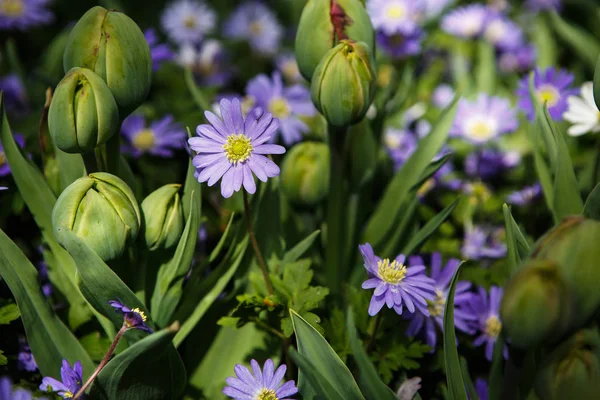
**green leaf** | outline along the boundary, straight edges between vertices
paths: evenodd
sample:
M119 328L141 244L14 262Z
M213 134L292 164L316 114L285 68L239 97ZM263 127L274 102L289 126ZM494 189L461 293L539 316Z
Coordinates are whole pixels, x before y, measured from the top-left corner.
M457 95L452 103L442 114L440 118L430 133L420 141L416 150L394 177L386 189L382 198L368 222L362 241L371 243L375 249L379 247L398 222L398 215L402 211L398 205L404 203L411 189L417 182L446 141L450 129L453 123L459 98Z
M14 296L20 312L28 341L41 373L45 376L60 377L61 359L66 359L71 363L81 360L85 376L90 375L94 368L92 361L75 337L52 310L41 290L37 270L15 244L0 229L0 275L6 283Z
M397 254L413 231L417 218L416 210L420 202L419 198L416 196L410 196L410 200L398 208L402 208L401 218L393 229L388 238L383 245L382 254L389 254L387 255Z
M474 385L470 376L467 362L465 358L461 357L460 359L461 371L463 378L465 382L465 385L469 398L474 400L478 398Z
M551 24L560 38L568 44L576 54L592 68L595 66L597 59L600 54L600 45L597 39L590 33L565 21L555 10L550 13Z
M465 390L465 383L461 371L461 366L459 361L458 350L456 344L456 338L454 326L454 297L457 283L462 264L457 269L452 279L449 292L446 301L444 313L444 327L443 332L444 350L445 370L447 378L448 394L449 400L467 400L467 394Z
M190 93L194 101L199 109L203 111L210 111L211 107L210 101L206 97L204 93L197 87L194 76L190 68L184 68L184 74L185 82Z
M396 400L397 398L394 392L386 385L382 381L370 360L363 346L358 337L354 321L354 317L352 309L348 309L347 316L347 330L350 340L350 345L355 359L359 369L361 378L359 384L368 400Z
M219 255L221 251L225 245L229 237L229 233L230 233L234 218L236 214L232 213L230 217L227 225L216 247L214 248L209 257L209 262L214 262Z
M319 332L293 310L289 309L297 341L298 352L303 357L294 357L295 361L300 362L299 384L299 388L305 387L304 381L305 377L310 381L318 395L329 400L340 399L349 400L364 399L350 371ZM323 378L315 382L315 375ZM308 370L305 361L311 365Z
M491 368L489 378L489 389L488 391L490 400L499 400L501 399L503 379L503 369L504 351L505 341L502 331L495 342Z
M549 26L545 18L540 14L533 20L533 29L531 29L532 38L534 43L537 55L537 60L536 65L543 69L557 65L557 53L558 47L553 37L552 31Z
M0 366L2 366L7 365L8 361L8 359L2 354L4 353L1 349L0 352Z
M293 248L289 250L285 253L283 258L282 263L288 263L293 262L297 260L309 249L320 234L320 230L316 230L316 231L312 233L293 247Z
M12 303L4 306L0 308L0 325L9 325L12 321L16 320L20 317L20 313L17 304Z
M179 398L185 387L186 372L181 359L168 357L176 354L169 351L172 347L172 340L179 327L177 323L167 328L147 336L113 358L102 370L96 379L90 391L90 398L112 400L151 400L174 399Z
M418 181L411 189L417 192L426 181L427 181L445 165L449 161L452 156L452 153L447 153L442 156L430 162L428 166L426 167Z
M200 219L201 212L201 189L202 187L197 180L195 176L195 172L196 170L192 163L192 158L190 158L188 164L188 165L182 198L183 211L184 215L190 215L190 208L194 205L198 210L198 219ZM188 129L188 136L190 133Z
M597 60L595 68L593 84L593 88L594 98L596 106L600 109L600 54Z
M478 92L484 92L490 95L494 94L496 79L496 59L494 46L486 40L478 40L477 52L478 54L478 62L475 71L475 76Z
M542 133L541 123L537 120L534 126L532 124L530 131L530 135L533 146L534 163L537 175L541 185L545 201L550 211L553 207L553 198L554 192L551 174L546 161L543 156L540 140Z
M583 214L585 217L600 220L600 184L598 184L591 193L588 197L585 204Z
M503 204L503 212L505 221L506 239L508 250L509 269L510 275L516 272L519 268L523 259L526 258L529 253L530 246L528 241L522 233L513 217L507 204Z

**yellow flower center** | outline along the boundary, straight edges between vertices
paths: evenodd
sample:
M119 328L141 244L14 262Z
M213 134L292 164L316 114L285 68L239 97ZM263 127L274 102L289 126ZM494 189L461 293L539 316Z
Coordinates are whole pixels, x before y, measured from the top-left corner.
M391 263L389 259L385 259L378 261L378 273L380 278L386 282L395 285L400 283L404 278L406 274L406 266L400 263L395 260Z
M63 394L64 398L73 398L74 396L74 395L71 391L67 391Z
M189 16L185 18L183 22L185 27L189 29L191 29L195 28L197 23L196 18L194 18L193 16Z
M429 311L431 316L434 317L441 316L444 310L445 302L445 298L442 291L438 290L436 290L436 295L433 301L427 301Z
M486 202L490 199L491 195L490 191L484 183L480 182L476 182L471 185L470 190L470 202L475 205L478 204L482 204Z
M142 321L146 322L147 318L145 315L145 313L138 308L135 308L131 310L131 311L137 314L141 317Z
M485 324L485 328L484 330L485 334L493 338L496 338L500 333L502 328L502 324L498 318L497 316L490 316L487 320Z
M16 17L22 15L24 12L24 7L23 0L0 0L0 15L11 17Z
M265 388L262 388L258 394L256 395L255 400L279 400L274 390Z
M295 60L290 60L286 61L282 67L282 71L284 75L287 80L291 81L295 80L299 72L298 66Z
M490 138L493 134L493 130L489 123L482 121L477 121L471 125L469 135L476 139L485 139Z
M259 21L255 21L250 24L249 29L252 35L257 35L261 34L263 30L263 26L261 22Z
M142 151L146 151L150 150L154 147L155 143L155 139L154 132L150 129L143 129L137 133L132 140L133 146Z
M542 105L547 104L548 108L555 106L558 102L560 98L560 94L557 89L553 86L549 85L543 85L538 89L537 94L538 99Z
M7 160L4 152L0 151L0 166L4 166L2 165L6 164Z
M396 4L397 5L392 5L387 8L386 13L387 17L391 19L399 19L403 18L406 13L404 8L400 5Z
M233 134L228 137L226 143L222 146L225 151L227 157L230 162L234 164L246 161L250 156L253 150L253 146L251 144L251 139L247 137L243 134Z
M280 97L274 97L269 103L268 107L270 112L276 117L280 119L287 118L290 114L290 108L287 102L284 98Z

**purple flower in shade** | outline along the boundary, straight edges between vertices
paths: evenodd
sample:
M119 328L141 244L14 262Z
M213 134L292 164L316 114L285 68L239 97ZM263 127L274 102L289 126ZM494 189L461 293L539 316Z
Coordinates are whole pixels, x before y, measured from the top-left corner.
M146 324L147 318L144 312L138 308L131 309L126 306L118 301L114 300L109 301L109 305L115 309L116 311L124 316L124 325L126 325L128 329L136 329L141 330L148 333L153 333L153 330Z
M19 343L20 350L18 354L18 370L24 370L30 372L35 372L38 368L37 364L34 358L30 348L25 339L20 338Z
M488 395L488 386L486 381L480 378L477 378L475 382L475 390L479 400L488 400L489 396ZM476 399L471 399L474 400Z
M82 366L80 361L75 362L72 368L70 366L67 360L63 360L61 370L61 381L51 377L44 377L39 388L41 391L50 392L56 392L57 394L65 399L72 398L82 386Z
M301 74L295 57L294 53L286 53L288 52L278 55L275 61L277 69L284 78L288 83L300 83L304 81L304 79Z
M302 139L302 134L309 131L309 127L299 118L312 116L316 114L316 110L311 100L310 90L299 84L287 87L284 87L280 72L274 72L271 80L268 76L262 74L249 81L246 90L247 95L254 100L254 105L269 111L275 117L279 119L282 139L285 145L289 146Z
M368 12L375 30L383 32L387 35L402 34L409 35L419 28L419 21L424 9L425 4L420 0L369 0L367 3L367 12Z
M449 134L463 138L474 144L481 145L497 138L503 134L512 132L517 129L518 125L517 113L511 106L510 101L504 98L488 95L482 92L475 101L470 101L466 99L461 99L454 123Z
M442 258L441 253L437 252L432 254L431 259L431 271L430 276L434 280L435 296L433 300L428 300L427 305L429 312L429 317L417 312L413 314L410 324L407 330L406 334L410 336L414 336L421 332L425 335L425 343L431 347L434 352L437 342L436 326L443 332L443 318L445 303L449 290L450 282L460 263L458 259L449 259L444 267L442 267ZM468 305L471 299L471 295L470 291L471 285L469 282L458 282L456 288L454 303L454 322L457 329L467 333L474 333L472 326L475 317L469 312ZM409 265L424 265L423 258L416 256L412 256L409 260Z
M506 51L510 51L517 48L523 44L524 40L524 36L521 28L502 13L492 13L486 22L483 32L483 37L492 44L499 50Z
M185 141L187 134L184 128L179 124L174 122L174 116L168 115L157 121L151 123L149 127L146 124L145 118L140 115L131 115L124 120L121 129L122 134L128 142L127 146L123 146L123 151L130 154L135 157L139 157L143 154L148 154L163 157L169 157L173 156L175 150L185 148Z
M529 204L536 198L541 194L541 186L539 183L533 184L535 185L525 187L522 190L516 191L508 195L506 199L507 203L514 205L520 206L524 206Z
M13 388L11 379L5 375L4 377L0 377L0 400L29 400L33 399L33 395L30 391L23 388L17 387ZM37 400L49 400L45 397L36 397Z
M211 32L216 27L217 19L215 12L202 1L198 0L179 0L170 4L165 10L161 18L161 22L164 30L172 41L180 45L187 43L200 43L206 34Z
M47 263L43 259L35 265L38 271L38 275L40 280L42 291L45 297L49 298L52 294L53 290L51 282L49 280Z
M47 24L53 21L54 15L46 8L50 0L0 0L0 30L9 30L16 29L24 31L36 26Z
M473 4L462 7L456 8L444 16L441 21L441 29L454 36L462 38L474 38L480 36L483 32L487 20L491 11L488 7L481 4Z
M7 112L13 112L19 114L25 113L28 108L28 101L25 88L21 79L15 74L10 74L0 78L0 90L3 94L2 98Z
M153 71L157 71L164 62L172 60L174 57L174 55L167 44L161 44L156 33L155 29L151 28L144 31L144 35L148 44L150 48L153 68Z
M283 29L270 9L262 3L257 1L250 1L239 6L233 13L225 25L224 30L224 35L229 38L248 41L251 47L261 53L266 54L273 54L277 52L283 33Z
M454 97L455 93L454 89L450 85L446 84L441 84L435 88L432 94L432 102L437 108L444 109L449 106L452 101Z
M477 226L477 225L465 230L465 235L461 251L464 258L476 260L487 259L494 259L506 257L507 247L500 239L504 232L503 228L497 228L486 226Z
M192 70L200 80L201 84L209 86L223 86L227 84L232 76L231 68L227 62L228 58L220 41L214 39L210 39L203 42L202 46L190 45L192 44L183 45L179 50L177 57L178 64L191 68Z
M0 143L0 177L6 176L10 174L11 170L3 148L2 143ZM25 142L24 136L14 132L13 136L17 144L23 149Z
M0 186L0 191L7 190L8 190L8 187Z
M418 138L410 131L403 129L399 129L387 128L384 134L384 142L390 155L394 164L394 171L398 171L404 164L417 148Z
M284 377L286 370L286 365L281 365L275 371L273 361L269 358L265 363L262 371L257 361L253 359L250 361L252 372L242 365L238 364L234 367L235 377L228 377L226 380L227 385L222 391L225 395L237 400L293 400L287 396L295 395L298 391L294 381L288 381L281 385L281 382Z
M494 286L490 288L489 296L484 288L479 288L477 293L471 297L471 301L469 305L471 309L472 314L476 316L475 326L480 335L475 339L474 344L477 347L485 343L485 352L486 358L491 362L495 343L502 329L502 324L500 318L499 311L504 289ZM508 354L507 346L504 346L504 357L507 358Z
M496 149L484 148L472 153L471 153L466 157L464 166L466 174L473 178L477 177L483 180L489 180L501 174L506 171L519 165L521 161L521 157L519 153L514 151L508 152L504 152Z
M251 194L255 193L256 189L253 173L262 181L266 182L267 178L278 176L280 172L279 167L264 155L273 154L281 154L285 153L285 147L273 144L267 144L279 127L279 120L259 107L252 110L244 120L241 105L238 99L228 100L223 98L220 102L220 112L222 120L210 111L205 111L205 115L210 124L203 124L198 126L196 131L199 137L190 138L188 142L192 150L198 154L193 158L193 164L197 169L199 182L208 182L209 187L213 185L221 178L221 192L224 198L230 198L234 191L239 191L243 185L246 191Z
M422 0L424 4L424 14L426 20L437 18L448 5L455 0Z
M556 10L560 8L561 4L561 0L527 0L525 4L528 9L532 11L537 12L544 10Z
M549 113L554 120L558 121L562 121L562 115L568 108L567 98L571 95L577 95L577 89L571 87L574 80L574 76L565 70L559 70L552 67L544 70L536 68L534 72L534 90L538 100L542 106L547 103ZM527 116L530 121L535 120L535 108L532 102L529 91L529 77L527 76L521 80L517 93L519 100L518 106Z
M404 304L409 313L413 313L417 310L426 316L430 315L427 301L434 301L436 292L434 287L435 281L424 274L425 265L416 265L408 267L404 264L406 257L402 254L397 256L395 260L383 259L375 255L370 244L367 243L359 246L369 278L361 284L363 289L375 289L368 310L369 315L375 316L386 304L388 308L393 308L401 316Z
M383 32L378 32L376 37L378 45L389 55L394 58L402 58L418 54L421 50L421 42L424 36L422 30L415 30L407 34L398 33L390 35Z
M507 73L529 71L535 63L537 55L535 47L530 44L522 44L516 48L506 51L501 52L498 57L498 66L501 71Z

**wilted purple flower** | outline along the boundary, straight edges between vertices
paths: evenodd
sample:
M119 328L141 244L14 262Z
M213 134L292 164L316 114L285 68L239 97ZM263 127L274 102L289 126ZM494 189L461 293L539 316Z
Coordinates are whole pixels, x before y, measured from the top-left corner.
M38 368L37 364L34 358L30 348L27 342L24 338L19 338L19 344L20 350L17 357L18 359L18 370L24 370L30 372L35 372Z
M270 113L265 113L262 108L254 108L244 120L240 103L238 99L229 100L223 98L220 102L220 111L222 120L210 111L205 111L205 115L210 124L203 124L198 126L196 131L199 137L190 138L188 142L192 150L198 153L193 159L193 164L198 170L198 182L208 182L209 187L213 185L221 178L221 192L224 198L231 197L234 191L239 191L243 185L246 191L251 194L255 193L256 189L253 173L262 181L266 182L267 178L278 176L280 172L279 167L272 161L263 155L274 154L281 154L285 153L285 147L273 144L267 144L279 127L279 120Z
M266 75L262 74L249 81L246 90L247 95L254 99L254 105L269 111L274 117L279 119L280 123L281 136L285 145L289 146L301 140L302 134L309 131L309 127L299 117L312 116L316 114L316 110L311 100L310 91L303 86L299 84L288 87L284 87L280 72L274 72L271 79Z
M525 4L528 9L532 11L537 12L544 10L555 10L561 8L561 0L527 0Z
M471 153L466 157L464 166L466 174L472 177L477 177L483 180L491 179L512 168L516 167L521 162L521 157L519 153L514 151L506 152L495 149L488 148L484 148L472 153Z
M172 41L180 45L187 43L200 43L206 34L211 32L217 24L217 18L215 12L201 0L179 0L172 3L165 9L161 19L162 25L164 30Z
M153 71L157 71L164 62L172 60L174 57L174 53L170 49L168 45L159 43L158 37L154 28L150 28L143 32L147 42L150 48L153 67Z
M483 37L489 42L494 45L497 49L505 51L510 51L517 48L523 44L524 36L522 31L519 25L512 21L505 15L499 12L491 14L486 23L483 32Z
M52 377L44 377L39 388L41 391L50 392L55 392L65 399L72 398L82 386L82 366L80 361L75 362L72 369L67 360L62 360L61 375L62 382ZM85 398L83 396L79 398Z
M2 100L7 112L13 112L18 114L26 112L28 108L28 101L26 91L22 81L17 74L10 74L0 78L0 91L2 91Z
M0 3L0 30L9 30L16 29L24 31L32 27L49 23L53 21L54 15L46 8L50 0L2 0Z
M498 57L498 66L501 71L507 73L529 71L535 63L537 55L535 47L531 44L523 44L516 48L501 52Z
M0 177L6 176L10 174L11 170L6 157L3 147L2 143L0 143ZM24 147L25 143L25 139L23 135L14 132L13 136L17 144L22 148Z
M435 88L432 95L432 101L435 106L441 109L445 109L448 105L449 106L453 99L455 94L455 92L451 85L445 84L441 84Z
M417 310L426 316L430 315L427 301L433 301L435 297L435 281L424 274L425 265L417 265L408 267L405 265L406 257L400 253L395 260L383 259L375 255L370 243L359 246L369 278L361 284L363 289L375 289L368 310L369 315L375 316L386 304L388 308L393 308L401 316L404 304L409 313L413 313Z
M530 204L531 202L541 194L541 184L537 183L531 186L528 186L519 191L516 191L508 195L506 199L507 203L514 205L523 206Z
M434 280L435 296L433 300L428 300L427 305L429 312L429 317L417 312L413 316L407 330L406 334L410 336L414 336L421 332L425 335L425 343L435 350L437 340L436 325L443 332L443 318L446 299L448 295L450 282L453 276L460 264L460 260L452 258L447 261L446 265L442 268L442 257L440 253L436 252L431 255L431 269L430 276ZM471 300L471 295L470 290L471 284L468 282L458 282L456 288L454 300L454 319L455 327L460 330L467 333L475 333L471 326L475 318L466 308ZM418 266L424 265L423 258L416 256L409 258L409 264Z
M509 100L504 98L488 95L482 92L475 101L470 101L466 99L461 99L458 108L455 120L450 132L451 135L461 137L468 140L473 143L480 145L497 138L503 134L512 132L518 128L518 121L516 111L512 108Z
M295 57L294 53L285 53L278 55L275 61L276 63L277 69L288 83L300 83L304 81L304 79L301 74Z
M129 143L123 147L123 151L130 154L135 157L139 157L143 154L148 154L163 157L172 157L174 150L185 148L185 141L187 134L184 128L179 124L174 122L174 116L168 115L157 121L151 123L149 127L146 124L145 118L141 115L134 114L126 118L123 123L121 129L122 134Z
M425 4L419 0L369 0L367 3L367 12L369 13L374 29L382 32L390 36L396 34L410 35L419 28L419 21L424 9Z
M490 14L490 10L488 7L481 4L472 4L466 6L460 7L453 10L443 17L441 23L441 28L446 32L454 36L462 38L474 38L480 36L483 32L487 20Z
M394 170L396 171L400 169L417 148L418 139L414 133L404 129L399 129L389 128L385 130L384 137L384 142L386 145L388 152L394 163Z
M224 29L225 36L229 38L241 40L247 40L252 48L264 54L272 54L277 52L283 34L283 30L272 11L267 6L260 2L256 1L251 1L243 4L238 7L226 23Z
M479 226L475 225L465 230L465 235L463 245L461 250L464 258L476 260L487 259L494 259L506 257L507 247L500 239L504 232L503 228L496 228L488 226Z
M389 55L394 58L401 58L418 54L421 50L421 42L423 38L423 31L419 29L415 29L411 33L405 34L397 33L390 35L383 32L378 32L376 37L378 45Z
M489 298L488 294L484 288L479 288L477 294L472 296L472 300L470 304L472 313L477 317L475 325L477 330L482 333L474 340L474 346L480 346L485 343L485 352L486 358L491 362L495 343L502 329L502 324L500 318L499 311L504 289L494 286L490 288ZM504 357L508 357L508 351L505 345L504 350Z
M124 325L126 325L128 329L136 329L141 330L148 333L153 333L153 330L146 324L147 318L144 312L138 308L131 309L119 302L119 301L113 300L109 301L109 305L115 309L116 311L124 316Z
M534 72L534 90L538 100L542 106L547 104L549 114L555 121L562 121L562 114L568 109L567 98L571 95L577 95L577 89L571 87L575 77L567 71L562 69L558 70L553 67L543 70L536 68ZM529 77L527 76L521 80L517 93L519 100L518 106L527 116L530 121L535 120L535 108L532 103L529 91Z
M226 380L227 386L223 389L223 393L231 398L238 400L293 400L288 397L296 394L298 390L293 380L288 381L281 385L281 382L284 377L287 367L281 364L275 371L273 361L269 358L265 363L262 371L257 361L253 359L251 361L252 373L245 366L238 364L234 367L235 377L228 377Z
M475 390L479 400L488 400L489 397L488 392L488 386L486 381L480 378L477 378L475 382ZM476 399L471 399L474 400Z

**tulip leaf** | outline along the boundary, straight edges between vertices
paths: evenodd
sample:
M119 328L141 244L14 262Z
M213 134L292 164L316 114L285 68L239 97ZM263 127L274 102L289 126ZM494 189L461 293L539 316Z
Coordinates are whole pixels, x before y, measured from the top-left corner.
M555 10L550 13L551 25L555 30L559 37L569 45L575 53L579 55L580 59L585 60L592 69L595 66L597 59L600 54L600 45L594 35L584 30L565 21Z
M372 216L368 221L362 241L371 243L377 249L388 236L399 221L399 215L402 210L398 205L403 204L409 195L411 189L417 182L446 141L450 129L454 121L459 97L457 95L452 103L442 114L440 118L430 133L420 141L416 150L394 177L386 189Z
M413 233L413 229L418 216L416 210L420 202L418 196L411 196L412 198L401 206L402 211L401 218L394 228L389 237L383 246L382 253L390 255L398 253L403 244Z
M113 358L102 370L96 379L90 391L90 398L102 400L150 400L173 399L179 398L185 387L186 372L181 360L169 358L178 355L169 351L172 347L172 340L179 327L178 323L153 334L147 336Z
M477 49L478 57L478 62L475 69L475 76L478 92L484 92L490 95L494 94L496 79L496 59L494 46L486 40L481 39L478 43Z
M529 253L530 245L518 226L511 213L508 205L504 204L503 206L503 210L505 222L506 235L506 239L508 251L508 255L510 270L510 275L516 272L519 268L523 259L526 258Z
M298 382L301 389L306 386L305 378L309 381L318 396L328 399L342 399L347 400L364 399L356 382L350 371L320 333L309 323L293 310L289 310L297 342L298 352L301 356L294 359L301 362ZM306 363L310 365L308 369Z
M190 68L184 68L184 76L186 85L192 97L198 108L202 111L210 111L211 105L209 101L207 100L205 95L200 88L198 88L193 74Z
M94 370L93 362L76 338L52 310L50 305L45 298L39 284L38 272L14 242L9 239L4 232L0 229L0 275L12 292L20 311L28 342L41 373L45 376L60 377L61 359L66 359L72 364L78 360L82 362L84 372L87 376Z
M430 178L434 175L449 161L452 156L452 153L447 153L435 160L430 163L423 172L421 176L418 181L411 189L417 192Z
M502 392L504 350L505 344L504 334L501 332L496 341L494 349L491 368L489 378L489 389L488 391L490 400L500 400Z
M209 258L209 262L214 262L219 255L225 244L229 236L234 219L236 215L234 211L230 217L227 225L217 245L210 254Z
M298 389L303 399L310 400L344 400L344 398L336 389L331 382L330 382L321 375L314 364L306 357L290 346L289 350L289 354L298 367L300 372L307 378L300 382L299 380Z
M600 220L600 182L593 190L587 199L585 205L583 213L585 217Z
M347 310L347 329L350 341L350 346L360 372L361 379L359 381L359 385L362 389L365 396L368 400L396 400L397 398L393 391L382 381L358 337L354 321L354 317L352 309Z
M535 165L536 172L542 188L544 198L549 210L552 210L553 200L553 185L550 170L547 163L542 154L542 147L540 143L541 129L541 125L539 121L536 121L535 125L530 129L530 133L533 144L534 165Z
M595 103L598 109L600 109L600 55L599 55L596 63L594 75L593 86L593 90Z
M460 357L461 372L465 383L465 387L467 391L469 399L477 399L478 397L473 383L469 371L467 361L464 357Z
M533 26L531 30L532 40L536 50L537 56L536 65L543 69L557 65L557 46L547 20L540 14L533 20Z
M465 382L461 370L461 366L459 360L458 350L456 344L456 339L454 323L454 297L457 283L462 264L457 269L452 279L448 295L446 301L444 313L444 323L443 336L444 350L445 370L447 378L448 396L448 400L467 400L467 394L465 390Z

